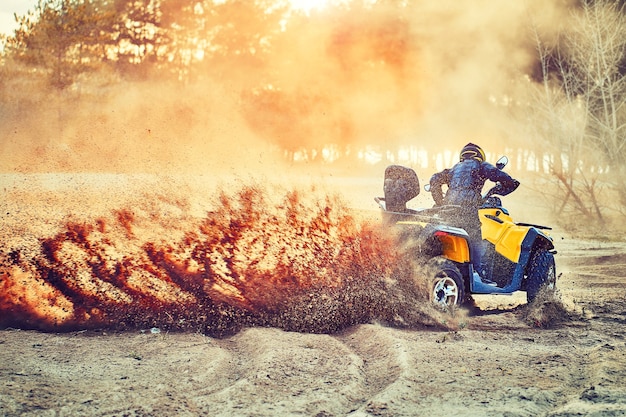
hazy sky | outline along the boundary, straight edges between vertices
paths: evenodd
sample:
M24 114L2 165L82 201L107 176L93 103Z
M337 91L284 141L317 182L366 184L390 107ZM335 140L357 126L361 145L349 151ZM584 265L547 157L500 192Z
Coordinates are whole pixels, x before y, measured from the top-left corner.
M16 29L16 25L14 17L15 12L19 15L24 15L29 9L33 9L37 1L38 0L0 0L0 33L7 34L11 34Z

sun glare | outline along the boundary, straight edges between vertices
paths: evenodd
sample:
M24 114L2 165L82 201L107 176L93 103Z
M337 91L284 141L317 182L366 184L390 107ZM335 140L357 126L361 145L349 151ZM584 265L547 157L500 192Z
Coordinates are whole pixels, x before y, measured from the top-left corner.
M295 9L300 10L308 14L314 9L318 9L318 10L323 8L327 5L329 0L290 0L291 5Z

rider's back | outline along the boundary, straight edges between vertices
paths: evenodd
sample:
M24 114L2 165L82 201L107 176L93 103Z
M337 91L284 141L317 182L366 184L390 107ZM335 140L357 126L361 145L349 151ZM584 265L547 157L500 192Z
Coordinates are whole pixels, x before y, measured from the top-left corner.
M469 208L476 208L480 205L481 199L481 191L486 180L481 171L481 162L473 159L467 159L454 165L449 171L449 179L448 190L444 198L445 204L453 205L457 205Z

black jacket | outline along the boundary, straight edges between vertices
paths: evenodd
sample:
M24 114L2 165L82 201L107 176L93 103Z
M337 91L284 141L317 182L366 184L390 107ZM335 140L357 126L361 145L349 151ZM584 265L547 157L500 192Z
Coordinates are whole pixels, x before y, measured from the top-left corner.
M442 171L433 175L430 180L431 191L433 199L437 205L458 205L468 209L478 209L482 202L482 197L481 193L486 180L501 183L501 189L497 194L505 196L515 190L518 186L519 182L515 180L508 174L487 162L482 162L472 159L467 159L458 163L451 168ZM442 187L444 184L449 186L444 198Z

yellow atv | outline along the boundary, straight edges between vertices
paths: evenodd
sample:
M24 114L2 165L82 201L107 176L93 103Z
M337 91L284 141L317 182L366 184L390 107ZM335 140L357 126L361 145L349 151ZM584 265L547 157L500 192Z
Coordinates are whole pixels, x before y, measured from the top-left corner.
M516 291L526 291L528 303L533 301L541 291L554 291L556 287L556 270L554 258L555 251L552 237L547 233L548 227L524 223L515 223L497 195L501 189L498 183L483 196L483 204L479 209L482 237L482 248L475 248L470 243L468 233L461 228L451 226L445 219L453 216L458 206L443 206L414 210L406 207L406 203L418 195L420 190L418 177L412 169L397 165L391 165L385 169L384 197L374 198L382 210L386 224L399 229L399 235L404 242L410 244L410 253L416 262L416 274L426 275L429 285L429 296L432 302L443 307L462 304L471 299L471 294L511 294ZM481 265L481 276L475 270L471 261L477 250L482 250ZM503 156L495 166L502 170L509 160ZM428 185L424 188L429 191Z

